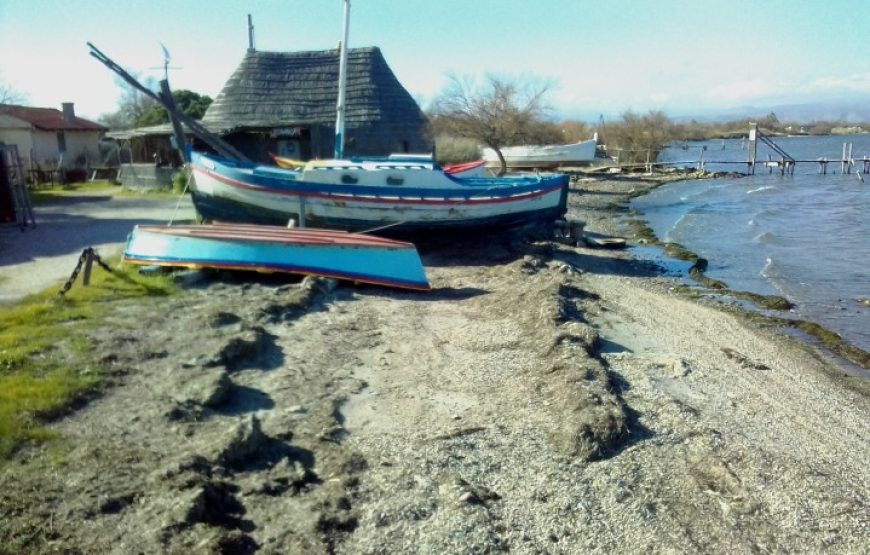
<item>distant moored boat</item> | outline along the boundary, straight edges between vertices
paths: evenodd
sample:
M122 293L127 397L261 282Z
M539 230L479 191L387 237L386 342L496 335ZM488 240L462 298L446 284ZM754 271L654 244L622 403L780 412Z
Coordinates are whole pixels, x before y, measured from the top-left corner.
M504 147L500 149L508 168L549 168L579 164L586 164L594 160L597 146L597 138L571 144L551 145L528 145ZM497 166L500 162L496 153L493 149L487 148L483 152L483 158L489 166Z

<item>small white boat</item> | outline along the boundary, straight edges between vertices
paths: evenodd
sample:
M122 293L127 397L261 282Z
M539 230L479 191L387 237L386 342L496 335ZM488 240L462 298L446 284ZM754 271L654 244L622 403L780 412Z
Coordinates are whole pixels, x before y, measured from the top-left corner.
M550 168L555 167L587 164L595 159L597 143L597 138L571 144L553 145L528 145L505 147L500 149L508 168ZM483 152L483 158L489 166L497 166L501 164L494 149L486 148Z

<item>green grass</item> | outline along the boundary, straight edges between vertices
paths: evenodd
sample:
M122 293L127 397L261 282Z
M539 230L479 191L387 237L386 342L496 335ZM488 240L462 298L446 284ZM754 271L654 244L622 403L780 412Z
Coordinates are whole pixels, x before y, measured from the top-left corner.
M120 300L169 295L177 291L168 276L143 278L137 274L137 268L126 266L109 273L95 265L90 286L85 287L78 283L64 296L57 296L57 287L29 297L17 304L0 308L0 460L6 459L25 443L49 440L55 436L43 426L44 420L61 414L77 401L98 388L105 376L100 364L92 355L92 339L88 332L102 323L112 303Z
M123 188L114 182L103 180L68 184L42 184L34 186L29 189L31 200L34 205L43 205L52 203L65 198L78 197L85 195L103 194L115 197L142 197L160 199L169 199L178 197L182 189L174 190L156 190L140 191Z

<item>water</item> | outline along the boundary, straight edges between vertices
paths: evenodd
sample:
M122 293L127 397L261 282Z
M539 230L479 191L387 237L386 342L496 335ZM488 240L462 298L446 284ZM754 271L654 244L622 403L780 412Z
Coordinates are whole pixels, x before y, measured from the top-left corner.
M645 213L644 217L661 240L679 243L711 262L707 274L726 283L732 289L784 296L796 304L795 316L818 323L838 333L851 343L865 350L870 350L870 308L859 300L870 298L870 175L864 175L865 183L854 172L863 166L858 163L852 174L841 174L839 162L830 162L827 175L817 175L818 165L814 163L797 163L794 176L781 176L777 169L770 175L765 167L757 166L755 176L678 182L661 187L632 202L632 208ZM853 143L853 156L857 159L870 154L870 134L844 137L792 137L773 140L796 160L840 159L844 141ZM688 148L668 147L659 160L697 160L702 146L706 161L746 161L746 150L741 150L742 140L690 142ZM707 170L746 171L743 165L718 165L708 162ZM759 145L758 160L766 160L766 153Z

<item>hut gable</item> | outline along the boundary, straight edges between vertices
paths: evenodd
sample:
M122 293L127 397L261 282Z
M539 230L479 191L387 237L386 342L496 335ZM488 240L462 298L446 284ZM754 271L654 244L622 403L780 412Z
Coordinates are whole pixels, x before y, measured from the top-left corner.
M305 128L311 146L303 149L312 157L325 157L332 148L332 129L335 125L339 69L339 51L335 50L288 52L269 52L249 51L204 115L202 122L208 129L226 136L239 132L299 126ZM400 149L428 150L431 146L425 136L426 119L416 102L395 76L377 47L349 49L345 121L350 153L371 154L384 154ZM257 157L262 157L240 142L239 147ZM259 143L257 149L272 146Z
M284 53L249 51L201 120L209 128L221 132L242 128L306 124L334 123L338 90L339 56L337 50ZM396 78L377 47L349 49L348 54L348 71L346 96L347 108L345 119L347 125L365 124L382 120L404 121L423 124L424 118L417 104Z

